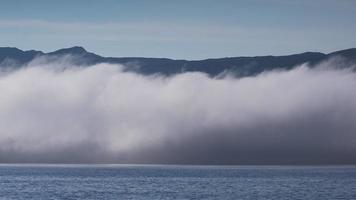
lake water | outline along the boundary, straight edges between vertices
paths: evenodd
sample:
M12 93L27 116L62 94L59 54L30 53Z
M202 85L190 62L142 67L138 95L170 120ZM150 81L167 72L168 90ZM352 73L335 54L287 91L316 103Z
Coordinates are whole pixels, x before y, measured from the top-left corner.
M337 167L312 167L246 166L173 166L135 165L0 165L0 199L87 199L191 199L264 199L310 199L317 200L356 199L356 167L351 166Z

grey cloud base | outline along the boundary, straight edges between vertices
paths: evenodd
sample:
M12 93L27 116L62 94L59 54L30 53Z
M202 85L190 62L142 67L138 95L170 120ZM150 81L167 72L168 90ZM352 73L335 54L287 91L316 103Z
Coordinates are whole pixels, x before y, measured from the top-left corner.
M214 79L202 73L184 73L169 77L157 75L146 76L124 71L121 65L100 64L82 68L63 62L34 62L19 70L2 72L0 78L0 162L75 163L122 163L217 164L356 164L356 75L351 68L338 68L338 62L327 62L311 70L306 64L287 71L271 71L253 77L237 78L229 77Z

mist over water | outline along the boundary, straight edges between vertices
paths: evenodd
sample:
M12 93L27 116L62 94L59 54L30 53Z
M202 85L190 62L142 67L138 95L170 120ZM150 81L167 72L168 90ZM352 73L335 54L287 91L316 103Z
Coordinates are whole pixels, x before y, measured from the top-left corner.
M0 75L0 162L88 163L159 163L182 164L356 164L356 75L351 67L344 69L342 61L329 61L311 69L306 65L298 66L288 71L269 71L253 77L236 78L228 75L222 78L212 78L202 73L196 72L184 73L169 77L161 75L146 76L124 70L125 66L105 64L101 64L85 67L76 66L66 59L46 61L42 59L34 61L27 66L16 70L3 70Z

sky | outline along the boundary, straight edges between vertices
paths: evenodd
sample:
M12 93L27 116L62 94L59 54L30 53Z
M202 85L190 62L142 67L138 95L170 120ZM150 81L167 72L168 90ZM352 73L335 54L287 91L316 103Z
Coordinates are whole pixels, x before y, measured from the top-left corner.
M68 1L38 0L29 1L23 0L0 0L1 7L0 18L0 46L11 46L26 50L35 49L47 52L62 48L73 46L82 46L89 51L105 56L123 57L127 56L164 57L180 59L199 59L220 57L266 55L281 55L312 51L330 52L343 49L356 47L356 11L356 2L351 0L317 0L313 1L305 0L293 1L271 0L251 0L247 1L229 0L212 1L214 0L176 1L154 0L149 1L129 0L107 0L103 1L85 0Z

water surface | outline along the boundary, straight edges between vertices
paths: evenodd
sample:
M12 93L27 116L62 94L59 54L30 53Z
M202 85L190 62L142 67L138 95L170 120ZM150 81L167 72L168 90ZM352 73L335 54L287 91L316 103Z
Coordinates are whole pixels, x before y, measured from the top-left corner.
M148 165L0 165L0 199L133 199L288 199L311 199L315 200L356 199L356 166L305 167L273 166L170 166Z

